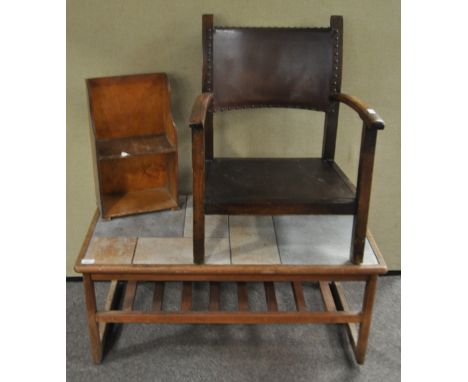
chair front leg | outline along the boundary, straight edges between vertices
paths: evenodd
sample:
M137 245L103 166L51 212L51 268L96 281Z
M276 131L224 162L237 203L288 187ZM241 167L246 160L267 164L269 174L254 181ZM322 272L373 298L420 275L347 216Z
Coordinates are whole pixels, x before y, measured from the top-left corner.
M205 158L204 135L204 131L202 126L192 127L192 155L193 177L193 247L194 263L199 264L204 264L204 238L205 220L204 205L205 183Z
M355 264L362 264L366 237L368 218L370 198L374 159L377 131L376 129L368 129L364 124L362 134L360 156L359 163L358 178L356 192L356 198L357 202L356 211L354 218L352 234L351 257L351 261Z

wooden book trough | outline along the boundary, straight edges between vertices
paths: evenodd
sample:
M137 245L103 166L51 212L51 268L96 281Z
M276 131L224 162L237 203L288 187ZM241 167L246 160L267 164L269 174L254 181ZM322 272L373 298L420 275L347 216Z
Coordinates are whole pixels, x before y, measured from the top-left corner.
M166 74L144 74L138 75L88 79L87 82L95 159L95 168L98 203L103 217L108 218L165 209L177 208L177 169L178 165L177 142L177 134L171 111L171 104L169 83Z

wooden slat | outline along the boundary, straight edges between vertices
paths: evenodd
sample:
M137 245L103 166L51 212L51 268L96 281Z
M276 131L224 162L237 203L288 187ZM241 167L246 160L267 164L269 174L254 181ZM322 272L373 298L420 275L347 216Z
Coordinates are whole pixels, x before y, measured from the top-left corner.
M181 323L204 324L210 323L215 324L256 324L260 323L264 324L287 323L321 323L336 324L350 322L360 322L362 315L358 312L252 312L222 312L202 311L180 312L166 312L154 313L142 311L131 311L127 312L119 311L111 311L109 312L100 312L96 314L97 321L120 323Z
M127 283L125 292L124 296L123 307L122 309L125 311L130 311L133 309L133 305L136 293L137 283L136 281L128 281Z
M210 282L210 295L209 310L212 311L219 311L220 309L220 289L219 282Z
M304 297L302 286L301 282L291 282L297 311L305 311L307 310Z
M339 311L349 312L350 308L345 297L343 289L340 283L332 282L330 287L336 306ZM354 351L356 348L358 336L358 328L356 323L348 323L344 325L351 344Z
M330 312L335 312L336 308L331 291L329 286L329 282L323 281L322 280L319 284L322 297L326 310Z
M183 282L182 298L181 305L181 311L186 312L191 310L192 308L192 282Z
M154 288L152 306L152 311L161 311L164 297L164 282L155 282L154 284Z
M117 293L118 280L115 280L111 281L105 304L104 307L104 311L108 311L113 309L116 298ZM107 331L108 327L109 326L105 323L101 322L100 324L99 322L99 329L100 339L103 344Z
M248 294L246 284L245 282L238 282L237 285L238 302L239 310L242 311L247 311L249 310L248 299Z
M187 276L198 275L214 276L219 275L225 276L230 275L237 275L242 276L247 275L251 277L251 281L258 280L254 275L268 277L272 280L270 274L289 276L302 275L304 280L313 280L317 277L327 277L334 280L360 276L362 280L366 280L370 274L382 274L387 272L387 267L382 265L361 265L357 267L351 264L335 265L308 265L302 264L298 265L276 264L248 265L231 265L227 267L223 264L216 265L168 264L169 265L160 264L150 265L146 264L120 265L109 264L104 267L97 265L86 265L85 273L93 273L93 278L99 274L126 274L151 275L163 275L167 274Z
M272 282L265 282L264 285L266 297L266 300L268 311L277 311L278 307L275 292L274 283Z

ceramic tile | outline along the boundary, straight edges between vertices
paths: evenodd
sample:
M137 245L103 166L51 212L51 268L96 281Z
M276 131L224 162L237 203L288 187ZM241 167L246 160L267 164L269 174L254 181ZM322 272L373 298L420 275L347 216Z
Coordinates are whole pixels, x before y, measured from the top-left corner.
M233 216L229 216L229 227L230 235L268 235L270 234L274 235L274 230L273 221L271 216L253 216L235 215Z
M189 264L193 262L192 247L192 243L191 239L181 238L140 238L135 253L133 264Z
M229 238L205 238L205 263L214 265L217 264L231 264L231 258L229 242Z
M82 264L131 264L132 259L135 251L135 246L138 239L134 237L93 237L90 243Z
M161 211L116 218L106 221L100 219L97 224L95 230L95 236L101 236L142 237L179 237L183 236L186 202L186 196L180 196L179 201L180 209L173 211L174 210Z
M229 216L229 226L232 261L233 264L279 264L280 260L271 216Z
M137 245L133 262L135 264L193 264L193 251L192 247L193 243L192 238L140 238ZM207 238L205 244L205 264L230 264L229 239L225 238Z
M205 238L224 238L228 237L228 215L205 215ZM191 195L187 197L187 206L186 211L184 233L184 237L193 237L193 199Z
M299 216L275 216L274 219L276 234L282 264L327 264L336 265L349 263L351 240L351 234L353 217L346 215L303 215ZM363 264L377 264L377 261L368 241L366 240Z

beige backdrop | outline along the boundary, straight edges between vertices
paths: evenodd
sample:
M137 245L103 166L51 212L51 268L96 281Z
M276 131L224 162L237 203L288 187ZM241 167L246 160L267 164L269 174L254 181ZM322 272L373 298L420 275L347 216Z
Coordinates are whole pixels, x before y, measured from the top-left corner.
M361 98L378 111L387 123L386 129L379 133L370 214L370 227L391 269L400 269L400 0L323 0L319 1L249 0L224 1L156 0L67 0L67 275L74 275L73 265L96 207L85 85L84 78L125 74L156 72L168 72L173 94L173 111L179 134L180 188L182 192L191 192L191 144L187 121L194 98L201 91L201 15L209 12L215 14L215 25L248 26L328 26L330 14L344 15L344 65L342 90ZM262 109L253 111L236 111L215 116L215 155L236 156L320 156L323 130L323 114L311 111ZM337 161L352 179L356 178L361 121L345 106L341 108L337 152Z

